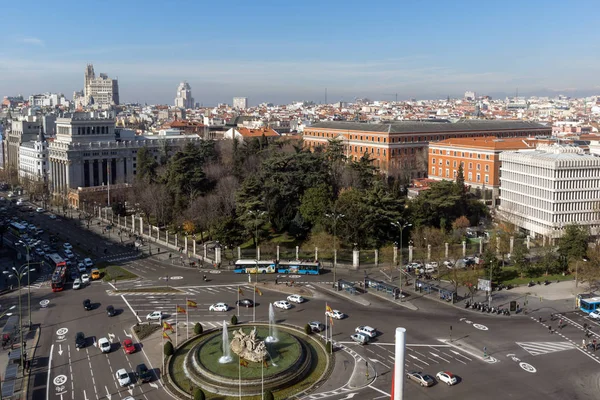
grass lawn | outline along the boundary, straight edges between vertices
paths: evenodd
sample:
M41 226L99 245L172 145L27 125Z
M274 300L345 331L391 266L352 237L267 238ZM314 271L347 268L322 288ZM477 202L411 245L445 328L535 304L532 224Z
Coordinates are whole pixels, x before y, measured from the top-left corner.
M575 278L569 274L564 275L558 274L541 275L533 277L528 277L525 273L522 279L520 276L518 270L514 267L504 267L502 273L502 283L506 284L519 285L523 285L528 283L532 280L536 283L538 281L543 282L548 279L550 282L563 281L567 281L572 280Z
M117 280L116 281L132 279L138 278L138 275L134 274L127 270L121 267L117 266L105 265L96 267L99 269L104 281L108 282Z

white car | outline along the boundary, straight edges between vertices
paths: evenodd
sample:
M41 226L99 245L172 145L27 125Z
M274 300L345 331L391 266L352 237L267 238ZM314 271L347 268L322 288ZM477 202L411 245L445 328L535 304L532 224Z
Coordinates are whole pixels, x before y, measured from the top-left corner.
M161 320L162 318L162 312L160 311L154 311L146 316L146 320Z
M357 333L360 333L365 335L369 337L370 338L374 338L377 334L377 333L376 329L369 326L360 326L355 329L356 334Z
M436 378L442 382L446 383L449 386L453 385L457 383L457 379L452 373L445 371L441 371L436 374Z
M36 210L36 212L41 213L45 212L46 211L42 208L41 207L37 207Z
M102 353L109 353L111 350L111 343L107 338L103 337L98 340L98 346L100 349Z
M454 265L453 261L447 260L443 262L443 265L449 269L452 269Z
M288 301L282 300L280 301L276 301L273 303L274 307L280 308L283 309L288 309L292 308L292 306Z
M298 303L299 304L304 302L305 300L302 296L298 295L291 295L287 297L287 300L290 302Z
M87 284L86 285L90 283L90 278L88 274L84 274L82 275L81 276L81 280L83 284Z
M331 311L326 311L326 316L336 319L340 320L346 317L346 315L342 312L338 310L333 310L330 312Z
M597 309L589 313L589 317L593 319L600 319L600 309Z
M116 373L116 377L121 387L128 386L131 382L129 375L125 369L119 369Z
M82 283L80 279L78 277L73 283L73 289L76 290L80 289L82 285Z
M57 219L56 215L52 214L50 214L49 217L51 219Z
M66 250L72 250L73 246L69 243L68 242L63 244L63 248Z
M92 266L94 265L91 259L89 258L85 258L83 261L84 265L88 268L94 267Z
M222 303L221 301L221 303L217 303L213 304L209 307L209 311L225 312L228 311L229 307L226 303Z

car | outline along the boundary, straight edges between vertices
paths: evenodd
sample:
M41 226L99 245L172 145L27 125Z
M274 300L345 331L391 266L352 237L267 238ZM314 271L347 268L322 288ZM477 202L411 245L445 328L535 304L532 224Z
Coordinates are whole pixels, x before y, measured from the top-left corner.
M124 400L135 400L135 398L131 396L129 396L123 399Z
M325 325L317 321L312 321L308 323L308 324L313 332L319 333L325 330Z
M302 296L294 294L287 297L287 301L297 303L299 304L304 302L305 300Z
M93 280L97 280L101 278L101 275L100 270L96 269L92 269L91 274L91 279Z
M364 334L370 337L370 338L374 338L377 334L377 332L375 328L368 326L357 326L359 327L355 328L355 332L358 333Z
M429 375L423 374L419 372L407 372L407 377L415 382L420 384L421 386L426 387L432 386L434 384L434 380Z
M124 350L126 354L131 354L135 352L136 350L135 346L132 341L131 339L125 339L122 344Z
M326 311L326 316L336 319L340 320L346 317L346 315L342 312L338 310L333 310L331 311Z
M39 213L42 213L46 211L42 208L40 207L37 207L35 211Z
M359 344L363 345L368 343L369 341L369 337L361 333L355 333L350 336L353 341Z
M111 343L107 338L103 337L98 340L98 346L100 349L102 353L109 353L111 350Z
M86 341L85 336L83 332L77 332L75 338L75 344L76 348L81 348L85 347L86 343Z
M153 311L153 312L149 314L146 316L146 320L161 320L162 318L162 311Z
M76 271L72 271L70 275L70 277L73 281L74 280L79 278L79 273ZM67 265L68 266L69 266L68 262Z
M213 304L209 307L209 311L214 311L221 312L228 311L229 307L226 303L219 302L221 303L217 303Z
M600 309L596 309L588 314L590 318L595 319L600 319Z
M84 263L80 262L79 264L78 262L77 268L78 266L78 271L81 273L85 273L87 271L86 267Z
M120 386L123 387L129 385L131 382L129 375L125 369L119 369L115 374Z
M107 314L110 318L111 317L116 315L116 312L113 306L111 305L110 305L106 307Z
M251 307L255 306L254 305L253 301L249 299L241 299L236 302L236 306Z
M63 248L66 250L72 250L73 246L69 243L68 242L63 244Z
M90 278L88 274L82 274L81 276L81 280L83 284L89 284L90 282Z
M76 290L80 289L82 286L81 280L78 278L74 280L73 285L73 289Z
M74 253L73 253L69 250L65 250L64 253L65 257L67 257L69 259L74 259L75 257Z
M442 382L446 383L449 386L453 385L457 383L457 379L452 373L445 371L441 371L436 374L436 378Z
M273 304L274 307L282 309L288 309L292 308L292 306L289 302L284 300L279 300L281 301L275 301Z
M87 268L89 268L93 267L94 264L93 263L91 259L89 258L85 258L83 261L83 262Z
M446 268L451 269L453 268L454 264L452 261L448 260L447 260L443 262L443 264Z
M90 300L89 299L85 299L83 302L84 309L89 311L90 310L92 309L92 305Z
M53 214L50 214L49 217L51 219L55 219L53 220L57 219L57 216Z
M44 256L45 254L45 253L42 248L36 248L35 251L36 254L40 256Z
M151 373L148 369L144 363L137 365L136 370L136 374L142 383L145 383L151 381L152 377Z
M43 248L44 252L48 252L50 251L50 247L48 245L44 244L43 246L42 244L42 250Z

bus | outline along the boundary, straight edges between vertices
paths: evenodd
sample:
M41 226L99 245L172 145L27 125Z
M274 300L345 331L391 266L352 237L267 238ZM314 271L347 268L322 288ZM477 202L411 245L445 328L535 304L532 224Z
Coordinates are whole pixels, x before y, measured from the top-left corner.
M249 274L256 273L275 273L277 266L277 262L273 260L267 261L260 261L249 259L240 259L235 262L234 273L245 273Z
M54 269L52 276L52 280L51 285L53 293L54 292L62 291L64 289L64 285L66 281L67 275L67 265L65 260L61 258L58 254L48 254L48 261Z
M19 238L23 238L27 233L27 227L21 224L16 222L12 222L9 226L9 232L10 232L15 236Z
M317 275L321 273L322 268L320 262L309 262L296 260L292 261L280 261L278 267L277 272L281 274L304 274Z
M597 309L600 309L600 297L579 297L578 295L578 301L580 310L588 314Z

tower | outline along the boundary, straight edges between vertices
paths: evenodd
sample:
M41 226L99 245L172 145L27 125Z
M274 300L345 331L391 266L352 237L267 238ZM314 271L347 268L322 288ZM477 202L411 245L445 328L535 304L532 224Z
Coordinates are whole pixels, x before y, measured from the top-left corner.
M95 74L93 66L93 64L87 64L86 69L84 75L84 95L85 97L89 96L90 86L91 83L94 78L95 80Z

